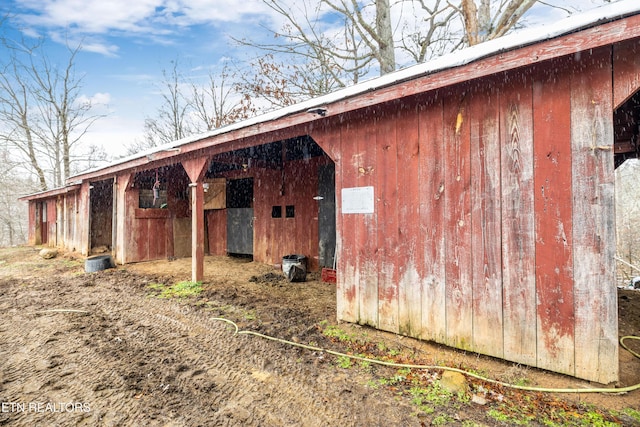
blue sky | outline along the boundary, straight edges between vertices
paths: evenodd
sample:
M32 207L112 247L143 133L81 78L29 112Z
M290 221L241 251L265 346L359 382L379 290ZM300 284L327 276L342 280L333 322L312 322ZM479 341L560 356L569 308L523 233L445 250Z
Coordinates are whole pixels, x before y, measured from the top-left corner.
M99 120L85 137L87 142L103 145L113 154L121 154L123 145L142 138L144 118L155 114L160 101L157 84L162 78L162 69L170 70L172 61L177 59L183 74L198 73L200 69L214 68L226 59L239 64L251 56L250 52L231 43L230 36L259 38L270 36L263 26L279 29L278 17L263 4L262 0L4 0L0 8L0 15L9 15L3 30L11 36L31 38L44 37L48 53L52 59L64 52L66 41L72 46L82 45L82 50L76 61L76 72L83 75L83 95L102 106L98 112L106 114L105 118ZM529 25L555 21L568 15L560 9L538 8L529 12ZM605 0L549 0L569 10L587 10L602 4ZM302 0L286 0L300 6Z

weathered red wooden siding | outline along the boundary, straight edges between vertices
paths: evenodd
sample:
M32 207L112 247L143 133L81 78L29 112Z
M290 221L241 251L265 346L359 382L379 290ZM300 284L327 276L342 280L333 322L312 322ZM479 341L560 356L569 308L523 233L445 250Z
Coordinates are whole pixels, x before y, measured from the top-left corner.
M565 72L571 65L569 60L556 60L542 69L539 76L535 77L533 89L534 133L534 169L536 246L535 250L537 303L537 366L559 372L572 374L574 370L574 333L575 323L573 294L572 187L571 167L572 163L571 140L571 111L570 80Z
M487 84L470 92L469 109L471 149L471 214L472 282L473 344L474 351L502 358L504 354L503 331L503 315L501 231L501 152L499 120L499 82L492 78Z
M350 215L339 215L340 240L343 244L338 256L339 262L338 274L341 278L338 290L338 299L343 301L340 312L339 317L347 321L375 325L379 325L377 305L379 300L378 295L373 302L367 292L365 300L360 293L360 276L368 276L372 273L365 270L359 265L357 233L358 228L362 234L371 226L371 218L364 218L368 215ZM339 210L341 203L341 193L339 189L357 187L357 182L359 160L361 153L358 147L358 141L363 148L366 141L359 140L364 135L357 132L365 125L362 115L358 121L353 117L345 121L341 129L341 149L342 163L341 174L336 176L336 188ZM367 306L372 303L376 305L374 310L368 310L366 315L362 316L363 306ZM377 278L368 289L377 293ZM372 116L370 123L375 123L378 117ZM379 246L377 243L374 249L378 251ZM376 273L379 266L375 265ZM377 164L373 167L378 170Z
M29 223L28 232L28 245L36 245L39 243L36 236L39 231L40 226L37 220L37 215L38 211L37 206L38 200L30 200L28 203L28 219Z
M166 258L169 254L167 252L168 240L172 234L172 224L169 210L162 209L144 209L138 208L139 202L139 191L135 188L130 188L125 194L126 203L125 224L125 235L124 244L126 248L126 257L125 262L135 262Z
M530 77L522 75L511 79L502 85L500 94L501 134L501 189L502 245L502 270L504 358L530 365L536 365L537 302L535 288L535 242L534 209L533 118L532 81Z
M76 198L75 193L69 193L64 196L64 206L65 210L64 215L66 216L65 231L64 235L65 239L64 245L68 250L75 251L76 249L76 243L75 234L77 217L76 212Z
M401 103L398 107L397 128L399 133L398 138L397 158L398 224L398 277L399 331L403 334L413 336L420 336L422 328L422 278L424 274L423 254L424 236L420 228L420 194L421 190L420 181L420 132L418 107L414 104L406 106Z
M459 348L472 350L473 346L472 338L473 332L472 256L471 239L471 167L470 126L471 122L468 90L459 89L444 93L444 114L445 174L445 216L443 225L445 242L445 274L446 344Z
M58 224L57 217L57 198L51 198L46 201L47 205L47 228L48 238L47 245L54 247L58 245L57 238L57 228Z
M306 256L309 270L318 271L318 203L314 198L318 192L318 166L328 160L322 157L314 157L307 160L286 161L283 170L256 168L252 175L254 179L254 260L271 264L281 263L283 255L298 254ZM282 206L282 218L272 218L272 206ZM295 214L293 218L286 218L286 206L294 206Z
M209 254L212 255L222 256L227 254L227 213L226 209L218 209L216 210L210 210L206 211L207 219L207 230Z
M419 104L419 166L418 178L421 185L419 193L419 231L422 236L423 258L422 262L424 269L421 277L423 283L421 304L422 308L420 338L432 340L442 343L446 341L446 275L445 270L446 248L443 224L445 220L445 158L443 104L442 97L438 92L429 97L421 98Z
M130 259L130 261L145 261L165 258L169 255L167 251L169 240L173 235L172 231L173 225L170 211L163 209L146 209L134 208L131 222L132 239L130 249L133 249L132 255L136 258Z
M399 171L398 156L399 143L405 143L398 141L397 124L398 105L394 103L392 107L382 110L376 128L377 147L376 168L378 172L377 184L374 189L376 202L374 214L377 218L377 230L378 248L378 323L380 328L394 332L399 332L399 267L406 264L407 253L401 253L399 249L400 240L399 231L399 186L398 175ZM354 214L354 220L359 220Z
M614 271L612 265L614 241L612 190L612 124L613 92L609 49L602 49L577 58L568 58L538 65L526 73L512 71L491 79L484 79L369 110L345 118L338 130L319 130L314 137L327 152L340 150L336 163L336 189L374 186L375 210L374 214L342 214L338 205L338 317L506 359L601 382L615 381L618 371L606 367L617 362Z
M579 377L595 376L613 382L618 376L618 364L609 362L618 358L617 329L610 326L616 324L617 315L617 290L615 286L615 251L614 176L613 148L614 140L613 109L610 49L600 49L582 53L581 61L572 69L571 82L571 145L573 156L572 168L573 194L573 262L575 313L575 375Z
M378 276L378 218L376 214L363 216L364 223L362 228L356 227L353 231L356 241L355 261L357 265L356 273L357 293L360 297L359 311L357 315L360 323L374 325L378 323L378 303L379 299ZM370 119L368 114L353 116L354 126L358 133L351 143L358 154L352 157L351 169L356 172L356 181L350 184L351 187L366 187L375 185L374 177L378 150L375 126L367 126L366 121ZM372 114L377 117L377 112L373 109Z

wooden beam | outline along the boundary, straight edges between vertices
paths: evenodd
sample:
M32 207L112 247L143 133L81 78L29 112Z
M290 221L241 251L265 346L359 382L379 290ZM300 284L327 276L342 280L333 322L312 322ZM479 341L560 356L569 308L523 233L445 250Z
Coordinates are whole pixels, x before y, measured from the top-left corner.
M198 157L192 159L184 160L182 164L191 182L190 186L191 190L192 232L192 281L197 282L203 280L204 269L204 195L203 179L209 159L206 157Z
M191 210L192 208L192 281L197 282L203 280L204 270L204 211L203 207L204 193L202 182L190 183L192 199Z

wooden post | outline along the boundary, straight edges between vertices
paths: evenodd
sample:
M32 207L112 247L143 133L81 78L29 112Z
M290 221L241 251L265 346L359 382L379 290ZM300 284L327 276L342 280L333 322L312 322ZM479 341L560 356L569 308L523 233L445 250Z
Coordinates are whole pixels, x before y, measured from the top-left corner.
M203 157L181 161L183 166L191 181L189 185L191 189L192 232L192 281L197 282L203 280L204 270L204 213L203 204L204 194L203 179L208 163L208 158Z
M192 281L197 282L203 280L204 266L204 215L203 202L204 194L202 181L189 184L191 191L192 231Z

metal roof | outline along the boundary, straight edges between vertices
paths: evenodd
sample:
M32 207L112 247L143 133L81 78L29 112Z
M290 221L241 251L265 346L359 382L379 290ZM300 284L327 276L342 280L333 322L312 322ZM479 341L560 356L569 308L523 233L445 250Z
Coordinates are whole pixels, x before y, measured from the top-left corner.
M99 171L146 157L151 158L154 154L172 151L191 143L252 126L277 120L294 114L311 111L347 99L403 82L469 64L484 58L520 48L635 15L640 14L640 0L621 0L610 4L545 25L524 29L499 38L457 51L427 62L408 67L337 91L213 130L205 133L194 135L122 158L110 164L82 172L69 178L67 182L74 183L87 174L94 174Z

